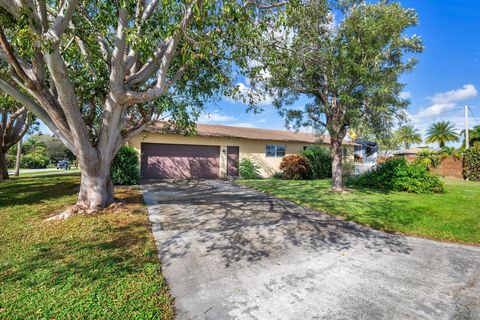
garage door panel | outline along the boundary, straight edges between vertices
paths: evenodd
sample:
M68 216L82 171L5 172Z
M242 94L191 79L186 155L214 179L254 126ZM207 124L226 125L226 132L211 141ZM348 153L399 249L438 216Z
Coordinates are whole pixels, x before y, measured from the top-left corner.
M202 178L218 178L219 174L219 161L220 149L218 146L184 145L156 144L145 143L142 146L142 174L143 178L154 179L179 179Z

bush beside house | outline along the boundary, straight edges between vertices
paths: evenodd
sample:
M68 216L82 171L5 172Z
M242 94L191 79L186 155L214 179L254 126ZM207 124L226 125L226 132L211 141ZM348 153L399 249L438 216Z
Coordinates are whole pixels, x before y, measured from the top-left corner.
M258 179L260 176L260 166L257 164L251 159L247 158L244 158L239 161L239 174L241 178L248 179Z
M123 146L119 151L115 157L112 162L111 169L111 174L113 183L117 185L128 185L137 184L139 180L139 165L138 154L135 148L127 146Z
M300 154L302 155L308 163L310 170L310 177L313 179L323 179L331 177L331 151L323 147L317 146L309 147Z
M290 155L283 158L280 165L280 169L283 173L283 178L289 180L308 180L311 176L311 170L309 165L307 161L302 156L298 155Z
M464 178L473 181L480 181L480 148L472 148L465 150L463 160L463 174Z

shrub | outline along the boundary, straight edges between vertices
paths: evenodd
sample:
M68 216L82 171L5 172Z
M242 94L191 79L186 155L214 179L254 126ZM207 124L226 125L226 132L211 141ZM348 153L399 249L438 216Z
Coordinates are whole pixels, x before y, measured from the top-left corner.
M290 155L283 158L281 163L280 168L283 172L284 179L291 180L304 180L310 178L310 168L308 162L302 156L298 155Z
M117 154L113 160L111 166L111 174L113 183L119 185L126 185L137 184L139 179L139 165L138 154L136 150L132 147L126 146L122 146Z
M245 179L258 179L260 176L260 166L255 163L252 159L246 158L244 158L240 160L239 165L239 176Z
M42 153L28 153L30 154L23 155L21 159L21 166L22 168L35 169L46 168L50 161L48 157Z
M418 152L415 159L414 163L418 164L422 164L428 168L429 169L438 167L443 157L443 155L434 151L428 150L423 150L419 152Z
M464 178L473 181L480 181L480 148L476 147L477 148L472 148L465 150L463 160L463 174Z
M7 169L8 168L13 168L15 166L16 162L16 156L12 154L8 154L7 152L5 161Z
M306 149L301 154L306 160L310 168L310 175L312 179L323 179L331 177L331 165L332 159L330 150L326 148L318 146L314 146Z
M284 178L283 173L284 172L279 171L277 172L276 172L272 175L272 179L275 179L280 180Z
M356 184L369 187L416 193L442 193L444 190L444 184L437 176L433 176L425 165L418 163L408 163L406 159L402 158L392 158L380 164L370 171L359 176L352 181Z

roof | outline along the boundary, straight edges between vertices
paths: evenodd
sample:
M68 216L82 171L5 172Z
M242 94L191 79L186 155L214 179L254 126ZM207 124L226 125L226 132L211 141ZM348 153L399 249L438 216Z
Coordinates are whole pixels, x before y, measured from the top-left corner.
M286 142L321 143L330 144L330 137L327 135L316 135L311 133L301 132L297 132L282 130L277 130L231 126L222 125L198 124L196 126L196 136L233 138L255 140L281 141ZM165 123L161 122L156 123L145 128L147 132L153 132L169 134L175 134L174 130L166 128ZM344 144L353 145L354 143L345 140Z
M415 155L420 152L424 150L428 150L430 148L426 147L414 147L416 148L412 148L404 150L397 150L392 152L393 155Z

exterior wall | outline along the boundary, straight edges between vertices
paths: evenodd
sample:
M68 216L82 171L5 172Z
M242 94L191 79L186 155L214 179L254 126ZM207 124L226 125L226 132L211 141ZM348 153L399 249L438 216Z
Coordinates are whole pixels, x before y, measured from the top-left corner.
M279 170L282 157L266 157L265 153L267 144L286 145L286 155L295 154L303 150L303 146L311 145L307 143L287 142L276 141L243 139L215 137L189 136L185 136L173 134L149 133L143 133L131 139L128 144L136 149L140 155L141 149L141 143L187 144L198 145L211 145L220 146L220 177L226 177L227 162L226 155L226 150L227 146L238 146L240 160L244 158L249 158L255 161L261 168L261 175L264 177L269 177ZM352 159L348 159L353 161L353 146L349 146L348 153Z
M441 176L454 178L463 179L463 162L461 158L457 158L452 156L448 156L442 159L440 164L437 168L433 168L432 171L435 174L441 175Z

